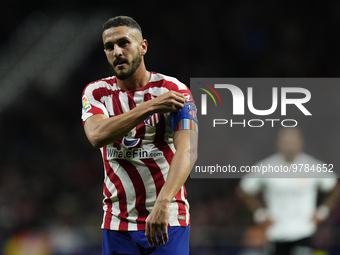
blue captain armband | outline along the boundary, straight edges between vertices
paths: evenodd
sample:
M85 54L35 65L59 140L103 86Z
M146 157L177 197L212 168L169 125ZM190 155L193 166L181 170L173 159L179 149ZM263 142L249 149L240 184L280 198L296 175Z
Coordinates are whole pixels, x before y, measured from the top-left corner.
M172 127L173 132L180 130L192 130L198 132L198 127L197 112L196 108L194 104L190 102L187 102L185 106L178 112L173 112L171 113Z

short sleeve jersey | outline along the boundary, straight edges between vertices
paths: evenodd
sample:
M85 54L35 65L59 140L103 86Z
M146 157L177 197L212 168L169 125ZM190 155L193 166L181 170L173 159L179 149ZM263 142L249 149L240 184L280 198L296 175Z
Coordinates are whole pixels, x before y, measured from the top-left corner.
M145 222L155 203L157 196L166 180L168 172L175 150L173 142L173 131L184 129L198 130L195 105L189 89L175 78L156 73L151 73L150 81L140 89L134 90L123 90L117 86L115 77L111 77L91 83L84 89L82 100L83 107L82 114L83 125L90 116L97 114L103 114L110 118L125 113L145 102L172 90L182 93L187 98L187 105L178 112L162 114L158 113L153 114L139 124L119 140L100 149L103 159L105 172L103 190L104 195L103 206L104 214L102 228L106 229L128 231L145 230ZM189 213L189 206L184 184L170 203L170 215L169 226L188 226L190 222Z
M253 173L249 173L246 177L241 180L240 186L243 191L250 195L255 195L262 191L265 204L274 223L267 229L267 236L270 241L293 241L311 236L316 231L316 227L311 219L316 209L317 195L319 190L323 192L328 192L332 190L337 183L336 175L330 172L311 175L312 178L267 178L265 174ZM290 164L286 162L282 154L277 153L259 162L255 165L277 166L293 164L308 164L311 168L324 163L311 156L304 153L299 154ZM293 172L290 176L294 177Z

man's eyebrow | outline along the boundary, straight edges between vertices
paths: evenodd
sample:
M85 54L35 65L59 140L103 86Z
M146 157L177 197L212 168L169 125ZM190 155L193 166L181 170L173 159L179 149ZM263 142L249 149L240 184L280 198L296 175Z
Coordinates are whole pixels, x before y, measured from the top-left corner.
M109 41L104 44L105 47L113 44L118 43L125 40L131 41L131 39L127 37L123 36L125 37L122 37L118 39L115 41Z
M113 42L106 42L104 45L105 48L113 44Z

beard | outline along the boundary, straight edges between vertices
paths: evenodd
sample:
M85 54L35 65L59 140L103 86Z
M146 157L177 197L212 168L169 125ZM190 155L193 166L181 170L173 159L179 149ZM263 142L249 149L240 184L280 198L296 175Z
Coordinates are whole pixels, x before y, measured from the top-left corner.
M109 63L110 67L110 68L118 79L123 80L127 79L134 75L134 74L140 65L142 60L142 57L138 48L138 52L134 59L129 63L130 69L124 72L116 72L112 64Z

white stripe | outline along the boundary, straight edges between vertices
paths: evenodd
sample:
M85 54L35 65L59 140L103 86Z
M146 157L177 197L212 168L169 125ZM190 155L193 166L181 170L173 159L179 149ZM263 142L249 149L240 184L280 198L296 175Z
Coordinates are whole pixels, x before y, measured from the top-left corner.
M189 224L189 205L185 197L184 188L182 185L181 190L181 197L184 202L185 200L185 209L186 223Z
M119 94L119 102L121 106L123 113L125 113L131 110L129 106L128 96L126 92L120 91ZM135 136L136 132L136 127L135 127L128 133L128 137L134 138L133 137Z
M152 74L150 81L150 82L164 80L172 82L176 84L177 85L179 90L185 90L187 89L186 85L181 82L177 79L173 77L165 75L158 73L154 74Z
M172 143L170 144L168 144L173 153L175 154L176 150L174 144Z
M152 127L153 126L155 126L155 118L154 113L151 118Z
M118 89L116 85L113 86L106 82L101 80L98 81L90 84L85 88L84 94L88 99L90 104L101 109L104 113L105 115L109 117L109 114L107 110L103 104L106 99L107 101L107 97L106 96L101 98L100 101L95 100L93 96L93 91L97 89L104 88L114 91ZM84 121L88 118L94 114L86 112L83 114L82 115L82 120ZM114 77L109 77L104 80L107 80L111 79Z
M168 91L170 91L167 88L163 87L151 87L147 89L146 89L144 93L146 94L148 93L154 96L159 96L163 94Z
M112 115L116 115L116 112L114 111L113 104L112 95L108 96L103 96L101 99L101 100L106 107L106 110L107 108L109 114Z
M136 197L136 192L134 187L132 183L132 181L127 173L120 165L118 171L116 171L116 175L120 178L126 195L127 209L129 215L129 219L134 221L136 220L138 216L138 212L135 207Z
M92 84L88 86L85 91L84 94L87 98L89 103L92 105L101 109L105 115L109 117L108 111L107 110L103 104L95 99L93 96L93 91L99 87L95 86L90 86L95 84ZM89 112L86 112L82 114L82 120L84 121L88 118L93 115L93 114Z
M178 218L178 210L179 208L177 202L176 203L174 198L173 200L170 204L170 217L169 222L170 226L179 226L180 224Z
M123 113L128 112L130 110L128 101L128 97L126 92L120 91L119 94L119 104L120 104L123 111Z
M110 227L111 229L118 225L119 227L119 220L118 223L113 220L119 215L120 211L118 197L117 190L115 186L111 181L105 172L105 174L104 183L111 194L112 206L112 214L116 216L113 216L111 221L110 223ZM117 163L110 163L111 168L114 169L116 168ZM107 207L108 206L104 206L104 211ZM106 197L104 192L103 191L104 197ZM105 215L104 216L105 218Z
M98 88L108 88L106 89L114 91L119 89L116 85L116 83L113 84L115 85L112 85L106 82L105 80L109 80L113 78L112 77L108 77L108 78L103 79L95 82L89 85L90 86L94 86Z
M155 201L156 199L156 185L151 174L151 173L146 166L144 167L143 165L145 164L140 160L138 160L138 162L136 165L136 167L143 181L145 189L146 195L146 199L145 204L146 208L150 213L152 209Z
M136 105L137 106L144 102L144 96L145 92L143 91L136 91L134 94L134 98L133 98Z

